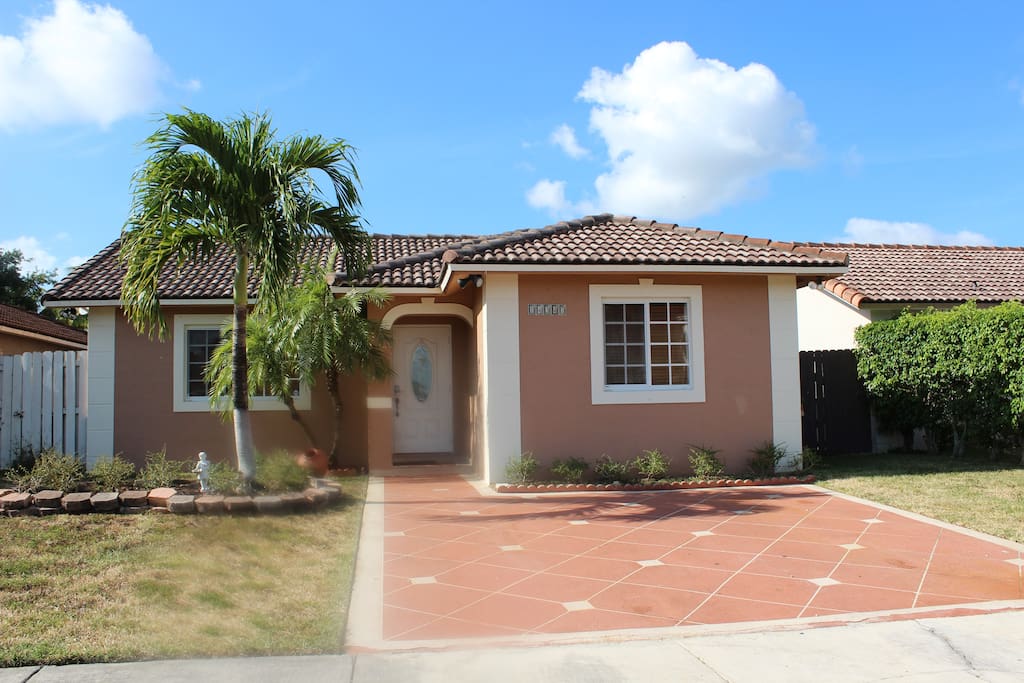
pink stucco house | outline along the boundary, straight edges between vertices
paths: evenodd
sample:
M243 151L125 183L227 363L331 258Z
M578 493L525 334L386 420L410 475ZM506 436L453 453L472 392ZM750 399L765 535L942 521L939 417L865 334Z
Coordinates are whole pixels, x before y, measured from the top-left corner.
M408 462L462 462L471 464L487 482L501 481L507 460L529 450L544 464L559 458L634 457L641 449L658 448L673 458L676 471L684 471L689 443L717 447L730 469L741 471L754 446L770 439L799 454L801 437L796 304L797 287L843 274L847 267L844 253L606 214L534 229L485 236L373 235L374 266L363 281L348 283L341 264L333 264L338 292L351 285L385 287L393 296L387 307L367 312L393 330L393 378L383 383L349 377L344 388L343 434L345 464L383 471ZM117 241L71 273L48 295L47 304L90 308L88 460L116 452L139 462L147 451L166 446L171 457L190 458L200 449L227 460L233 454L232 429L210 412L200 369L230 312L231 258L227 253L178 272L167 271L160 296L172 338L163 343L138 335L124 317L119 304L121 275ZM305 448L303 437L276 399L254 399L256 448ZM332 416L324 388L302 386L296 400L315 430L328 441ZM330 245L320 243L309 256L325 264Z

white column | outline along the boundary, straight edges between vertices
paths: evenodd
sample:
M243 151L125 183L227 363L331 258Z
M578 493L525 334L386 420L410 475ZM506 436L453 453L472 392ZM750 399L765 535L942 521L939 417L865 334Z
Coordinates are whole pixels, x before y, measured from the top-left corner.
M799 350L795 276L769 275L768 280L768 291L772 396L773 442L786 448L788 457L779 464L780 469L787 470L797 469L801 465L802 431L800 403Z
M114 380L115 358L115 307L91 307L89 313L87 386L87 411L86 465L90 470L100 456L112 456L114 452L114 399L115 391Z
M484 281L480 334L483 341L480 363L483 413L482 417L484 478L490 484L504 479L506 465L510 458L521 456L522 450L520 384L518 274L488 273Z

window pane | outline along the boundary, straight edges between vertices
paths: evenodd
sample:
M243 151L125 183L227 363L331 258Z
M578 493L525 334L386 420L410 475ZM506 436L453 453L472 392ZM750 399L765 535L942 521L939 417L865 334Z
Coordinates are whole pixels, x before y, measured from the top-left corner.
M651 370L652 384L655 385L665 385L669 384L670 370L668 366L652 366Z
M624 320L623 315L623 304L604 304L604 317L606 322L620 321Z
M673 365L688 364L688 349L686 345L679 344L671 346L671 361Z
M669 353L667 345L660 344L651 346L651 360L652 364L667 364L669 361Z
M663 343L668 341L669 331L669 326L665 324L650 324L651 343Z
M621 367L608 367L606 370L606 384L611 385L621 385L625 383L625 369Z
M626 337L626 341L632 343L642 343L646 341L643 325L627 324L625 328Z
M203 397L207 395L206 386L205 382L200 380L198 381L190 380L188 383L188 397Z
M646 368L642 367L629 367L627 370L627 384L646 384Z
M668 305L664 303L650 303L650 321L664 321L668 319Z
M670 341L678 343L688 341L688 333L687 335L688 325L675 324L670 326Z
M641 345L631 345L626 347L626 354L627 364L632 365L638 365L643 366L645 363L645 347Z
M612 345L610 344L605 346L605 360L607 365L625 365L625 353L623 345Z
M624 304L622 305L625 310L625 320L631 322L644 322L644 304Z
M625 337L625 333L624 326L620 323L610 323L605 325L605 339L606 343L620 343L624 341Z
M669 319L673 321L682 322L687 321L687 303L673 303L669 305Z
M672 378L671 383L674 385L684 385L689 383L689 368L686 366L672 367Z

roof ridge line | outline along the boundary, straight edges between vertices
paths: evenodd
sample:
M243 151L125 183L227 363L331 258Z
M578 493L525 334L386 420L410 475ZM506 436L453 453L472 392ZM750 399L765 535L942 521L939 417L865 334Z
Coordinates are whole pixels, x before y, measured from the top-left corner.
M798 242L797 244L814 247L868 248L877 249L885 248L892 249L922 249L942 251L974 250L991 251L1024 251L1024 246L1000 245L951 245L929 244L887 243L863 242Z

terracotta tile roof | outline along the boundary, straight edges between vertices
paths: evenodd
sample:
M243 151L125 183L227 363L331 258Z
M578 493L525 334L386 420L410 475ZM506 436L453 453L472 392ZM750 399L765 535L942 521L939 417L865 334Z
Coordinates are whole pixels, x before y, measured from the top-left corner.
M779 242L607 214L559 223L539 229L521 230L494 235L372 235L373 266L364 278L354 284L393 287L439 287L447 264L553 264L606 265L699 265L788 266L817 268L845 266L846 255L826 248ZM119 242L114 242L94 257L74 270L46 295L48 301L117 301L124 272L117 260ZM160 282L160 298L230 299L233 256L224 248L203 264L189 265L177 272L172 264L166 268ZM331 244L323 240L311 243L303 258L326 266ZM332 267L343 281L344 263L334 263ZM255 293L256 277L250 277L250 295Z
M0 326L12 328L82 345L87 344L87 333L41 316L6 304L0 304Z
M688 227L625 216L604 214L559 223L539 229L521 230L483 238L447 253L445 261L467 263L634 265L844 266L845 254L818 247L810 247Z
M867 303L959 303L971 300L982 302L995 302L1024 299L1024 247L992 247L823 243L806 243L810 247L841 251L850 255L848 273L823 283L823 287L857 307Z

